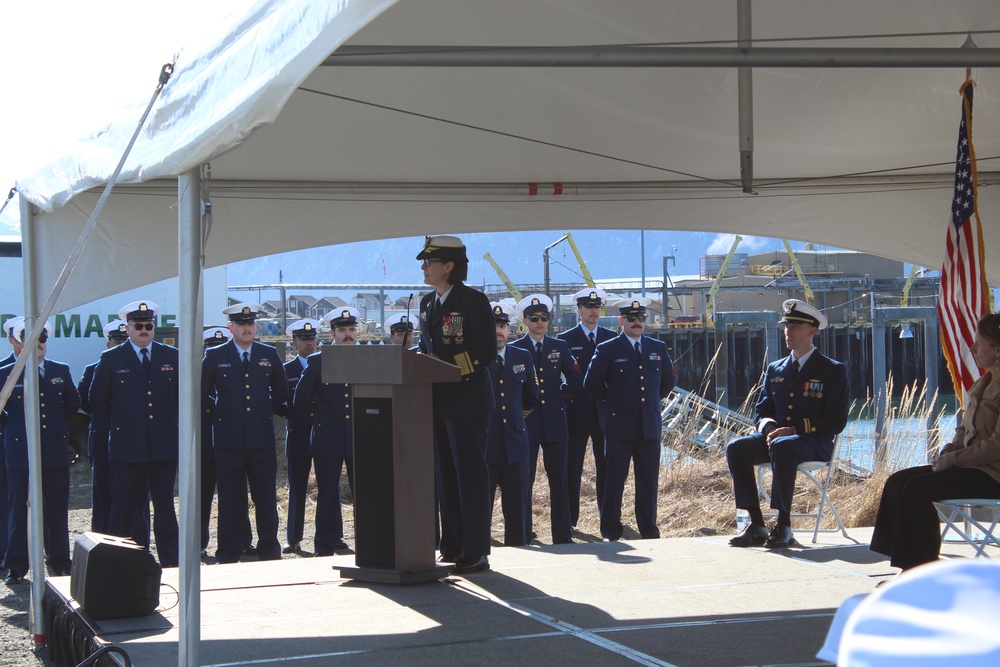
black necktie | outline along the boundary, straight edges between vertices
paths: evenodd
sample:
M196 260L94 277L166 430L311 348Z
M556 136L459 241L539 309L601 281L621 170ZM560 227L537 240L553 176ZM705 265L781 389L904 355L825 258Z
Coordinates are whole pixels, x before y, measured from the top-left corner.
M542 362L542 343L537 341L536 346L536 360L538 365L540 366Z
M39 375L40 379L44 379L45 372L44 371L44 367L43 365L39 365L38 369L39 371Z
M498 354L496 358L496 362L500 368L501 370L503 367L503 359L502 355Z
M594 332L590 332L589 334L589 338L590 344L592 347L596 347L596 341Z
M249 352L244 351L242 356L243 356L242 362L243 368L245 374L249 372L250 365L249 356Z
M149 352L147 348L141 348L142 362L144 372L148 375L149 373L151 363L150 362Z
M640 356L641 356L640 347L639 341L636 341L634 346L636 354Z
M789 366L789 377L794 378L798 373L800 368L798 360L793 360Z

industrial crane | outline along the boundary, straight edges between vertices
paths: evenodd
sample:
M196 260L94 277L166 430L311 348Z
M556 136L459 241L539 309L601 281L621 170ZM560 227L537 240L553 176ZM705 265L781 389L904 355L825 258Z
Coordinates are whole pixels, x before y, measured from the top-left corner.
M810 305L814 305L814 295L802 271L796 256L791 246L788 241L783 239L784 244L797 278L802 287L806 302Z
M587 286L592 288L597 286L570 232L567 232L556 241L546 246L543 252L544 285L545 293L549 295L550 289L549 256L549 250L560 243L565 240L570 246L580 267L582 275Z
M520 292L506 274L491 256L489 252L486 252L483 257L494 269L503 283L508 289L513 297L519 302L523 297L522 293Z
M719 289L726 274L732 258L739 244L742 240L742 236L736 235L733 243L729 251L719 269L714 282L706 296L705 307L705 328L714 328L714 305L715 295Z

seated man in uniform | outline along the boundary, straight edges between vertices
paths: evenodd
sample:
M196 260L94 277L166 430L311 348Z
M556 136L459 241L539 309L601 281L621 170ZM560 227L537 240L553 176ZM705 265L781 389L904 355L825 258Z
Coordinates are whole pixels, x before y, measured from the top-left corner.
M827 327L827 319L819 310L797 299L789 299L782 304L785 341L790 356L770 364L766 370L756 408L756 432L728 443L726 455L734 486L736 508L749 511L750 525L729 542L736 547L764 546L768 548L785 548L795 543L790 520L797 466L804 461L829 461L833 453L835 436L843 430L848 418L849 396L846 366L819 353L812 341L817 332ZM777 510L777 521L768 532L760 506L754 465L771 463L773 474L770 508Z

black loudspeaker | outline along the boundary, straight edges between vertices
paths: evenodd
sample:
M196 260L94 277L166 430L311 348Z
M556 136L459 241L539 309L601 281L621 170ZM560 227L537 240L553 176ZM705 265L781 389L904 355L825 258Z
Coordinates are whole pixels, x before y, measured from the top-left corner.
M72 563L71 594L83 610L94 620L143 616L151 614L159 604L161 569L150 553L130 539L89 532L85 532L76 539Z

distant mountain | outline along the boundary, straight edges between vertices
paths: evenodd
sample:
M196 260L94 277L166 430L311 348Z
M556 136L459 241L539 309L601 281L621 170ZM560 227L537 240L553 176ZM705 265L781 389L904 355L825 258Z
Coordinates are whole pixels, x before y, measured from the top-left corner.
M421 284L422 275L415 257L424 243L422 236L320 247L291 252L230 264L228 272L228 285L273 284L282 283ZM482 256L487 251L514 283L542 283L544 276L543 250L564 235L556 230L473 234L462 235L470 257L469 284L500 284L500 278ZM662 277L664 257L672 255L675 259L668 269L672 276L699 273L699 258L707 254L726 255L733 241L733 235L692 232L648 231L644 234L647 277ZM640 232L633 230L580 230L571 233L594 278L638 277L641 273L640 256ZM568 243L564 241L549 250L551 283L582 282L579 265ZM784 249L780 240L745 236L737 251L754 253ZM349 300L354 294L337 294Z

